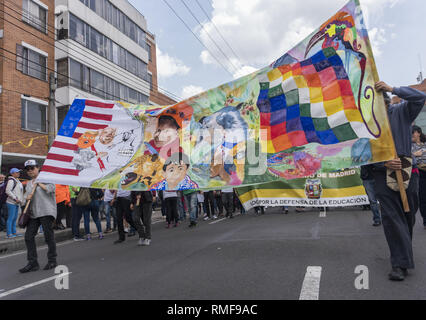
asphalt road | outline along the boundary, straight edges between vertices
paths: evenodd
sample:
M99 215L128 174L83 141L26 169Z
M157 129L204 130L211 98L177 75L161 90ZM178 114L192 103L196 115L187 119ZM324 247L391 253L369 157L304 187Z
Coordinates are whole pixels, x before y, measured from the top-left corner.
M150 247L137 247L137 237L128 238L123 244L113 245L116 234L109 235L103 240L94 240L87 242L66 242L58 246L58 263L67 267L69 271L69 289L59 290L55 288L55 279L48 279L55 275L54 270L19 274L17 270L26 264L25 252L0 257L0 299L155 299L235 300L288 299L296 300L307 293L308 298L316 295L320 300L329 299L426 299L426 234L419 217L414 232L414 250L416 267L403 282L391 282L386 278L390 269L388 248L381 227L371 227L371 213L354 209L328 211L325 217L321 217L317 209L298 214L291 210L287 216L275 208L269 208L264 215L257 216L251 211L245 215L238 215L234 219L200 222L195 229L189 229L185 223L176 228L165 229L163 222L153 225L153 239ZM355 288L356 266L368 267L368 278L364 278L363 284L368 284L368 289ZM320 274L316 274L313 281L306 275L308 267L320 267ZM39 262L42 268L46 262L46 249L40 249ZM36 283L45 279L45 283Z

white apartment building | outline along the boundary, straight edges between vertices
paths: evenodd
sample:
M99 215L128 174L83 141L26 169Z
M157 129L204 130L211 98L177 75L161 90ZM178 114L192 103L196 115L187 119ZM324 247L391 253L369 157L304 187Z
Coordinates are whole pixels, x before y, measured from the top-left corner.
M134 103L141 103L148 104L149 100L152 75L148 70L149 57L147 41L147 23L143 15L126 0L55 0L56 26L58 30L55 52L55 56L57 75L56 103L57 107L57 123L59 128L70 106L75 98L119 100Z

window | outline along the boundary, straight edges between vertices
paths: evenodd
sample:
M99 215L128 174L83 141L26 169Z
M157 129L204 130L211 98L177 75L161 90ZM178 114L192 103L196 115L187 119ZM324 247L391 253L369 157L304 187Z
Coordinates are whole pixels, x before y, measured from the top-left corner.
M96 71L92 70L90 70L90 86L91 90L90 91L94 94L103 98L105 98L104 75Z
M75 87L80 88L82 87L82 71L81 64L71 59L70 60L70 85Z
M61 107L57 107L57 131L59 131L66 116L69 109L69 106L59 106Z
M150 81L148 81L150 85L150 89L152 92L153 88L152 75L153 74L148 74L148 80Z
M151 51L151 47L148 43L147 46L147 48L149 61L152 61Z
M30 0L23 0L23 21L24 21L39 30L45 33L47 33L47 10L34 2Z
M90 28L90 49L97 53L101 55L101 43L103 43L102 39L102 35L99 32L92 28Z
M129 88L129 102L134 103L138 103L138 92L136 90Z
M129 94L128 90L129 88L127 86L120 84L120 95L119 95L121 100L125 101L129 101Z
M138 59L132 54L127 51L126 52L126 70L127 70L134 74L138 74L137 71L137 61Z
M59 88L70 85L69 84L68 77L69 77L68 68L68 61L67 59L57 60L57 84L58 88Z
M86 46L86 31L85 33L86 26L81 20L77 18L73 15L70 15L70 24L69 28L70 38L76 41L85 46Z
M120 48L116 43L112 42L112 59L111 59L116 65L120 65Z
M41 80L47 81L47 57L38 53L27 48L17 44L17 69L23 73L31 76Z
M87 67L83 65L82 68L82 88L85 91L90 92L90 69Z
M21 128L25 130L29 130L34 131L45 133L47 132L47 104L42 104L29 100L21 99Z

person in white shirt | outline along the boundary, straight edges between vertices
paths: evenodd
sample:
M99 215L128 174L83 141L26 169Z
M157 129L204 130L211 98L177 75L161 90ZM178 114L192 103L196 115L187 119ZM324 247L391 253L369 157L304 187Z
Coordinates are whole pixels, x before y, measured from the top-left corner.
M16 223L18 215L19 207L23 205L24 199L23 188L22 184L18 179L20 175L20 170L16 168L10 169L10 176L8 179L6 189L6 193L8 197L6 203L8 211L7 228L7 238L13 238L21 235L16 233Z

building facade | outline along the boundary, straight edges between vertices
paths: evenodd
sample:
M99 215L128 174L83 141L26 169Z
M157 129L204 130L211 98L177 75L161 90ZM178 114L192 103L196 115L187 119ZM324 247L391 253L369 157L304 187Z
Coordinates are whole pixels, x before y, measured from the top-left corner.
M55 49L54 10L55 4L54 0L0 0L0 47L4 50L0 50L0 155L0 160L3 171L12 166L23 166L23 162L30 158L43 162L47 150L47 110L49 91L49 73L55 70Z
M0 102L0 130L2 173L30 158L43 162L47 153L47 133L48 127L47 110L49 91L49 73L56 70L56 129L59 129L74 98L118 100L133 103L163 105L169 105L177 102L158 90L155 37L148 32L146 18L126 0L0 0L0 44L4 51L0 53L0 83L1 87Z

